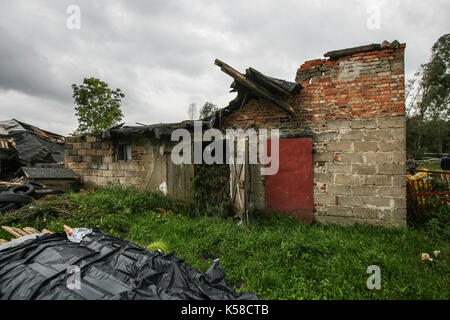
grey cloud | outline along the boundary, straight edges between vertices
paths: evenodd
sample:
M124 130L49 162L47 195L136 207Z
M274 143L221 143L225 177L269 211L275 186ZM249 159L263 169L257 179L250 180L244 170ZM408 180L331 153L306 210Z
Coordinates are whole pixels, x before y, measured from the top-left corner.
M448 14L450 3L444 0L412 1L326 0L288 1L187 1L147 0L121 1L117 0L79 1L67 0L1 1L2 8L0 15L0 118L14 117L28 121L45 128L47 124L67 134L76 124L72 102L71 83L81 83L83 77L93 76L100 77L114 87L120 87L126 94L123 104L126 123L142 122L146 123L178 121L187 118L187 106L194 100L211 100L223 107L234 97L228 93L231 79L213 65L214 58L219 58L241 71L251 66L269 75L293 81L298 66L305 60L319 58L327 51L371 43L397 39L407 43L406 58L406 73L411 74L429 58L429 50L434 41L449 29ZM81 30L66 30L66 7L76 3L81 8L82 22ZM366 26L368 5L379 5L381 12L381 30L369 30Z

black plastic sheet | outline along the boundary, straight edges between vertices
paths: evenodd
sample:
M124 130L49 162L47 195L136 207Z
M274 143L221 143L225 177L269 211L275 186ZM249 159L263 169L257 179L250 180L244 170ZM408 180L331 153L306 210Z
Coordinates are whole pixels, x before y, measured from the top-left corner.
M124 240L111 236L99 229L93 229L92 233L86 234L80 243L71 242L64 233L47 234L4 249L0 245L0 299L39 300L127 300L155 299L170 300L203 300L258 299L255 295L248 293L238 293L226 284L225 274L220 261L216 261L206 272L200 272L172 254L155 253ZM78 277L80 282L73 282L74 277ZM76 269L75 273L67 272Z

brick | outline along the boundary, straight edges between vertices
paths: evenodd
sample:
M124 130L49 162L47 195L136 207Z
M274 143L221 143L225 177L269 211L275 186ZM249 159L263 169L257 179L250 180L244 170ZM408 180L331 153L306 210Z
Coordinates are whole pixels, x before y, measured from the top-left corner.
M347 206L352 207L357 206L361 206L365 203L365 199L364 197L356 196L338 196L339 201L339 205L342 206L346 207Z
M79 149L78 151L78 155L82 156L86 156L87 154L87 150L85 149Z
M358 175L337 174L335 174L335 175L335 184L340 184L355 185L359 185L361 181L360 180L360 176Z
M351 186L347 185L329 185L327 188L327 193L331 195L351 195Z
M380 196L391 197L402 197L406 198L406 188L404 187L386 187L384 188L380 188L379 193Z
M354 152L376 152L378 149L378 143L376 142L354 142L353 144L354 148Z
M354 174L370 175L374 175L376 172L375 167L372 166L362 165L353 164L351 167L351 172Z
M386 153L381 152L378 152L374 153L368 153L364 154L364 164L369 165L373 165L385 163L391 163L391 153L385 152Z
M393 208L395 205L394 199L387 197L371 196L373 197L367 196L369 197L365 197L365 204L369 206L382 207Z
M344 141L362 141L363 139L363 132L359 131L348 131L350 132L343 133L341 136L341 140Z
M366 136L366 140L371 141L384 141L391 140L392 136L392 133L390 129L380 129L378 130L372 130L367 132Z
M346 217L353 216L352 209L351 207L333 206L335 207L328 207L327 210L327 215L336 216Z
M380 186L392 186L392 177L389 175L376 175L372 176L366 176L365 179L365 185ZM405 180L406 182L406 177Z
M333 195L325 194L314 194L314 202L315 204L328 205L334 205L335 203L335 198Z
M328 121L327 124L327 128L330 130L337 129L337 130L346 128L350 128L351 121L349 120L335 120L333 121Z
M356 217L366 219L374 219L378 218L378 210L373 208L365 208L357 207L352 209L353 215Z
M352 173L351 166L350 166L347 164L330 163L328 166L328 172L333 173L341 173L348 174Z
M377 124L375 120L353 120L350 125L351 128L354 129L373 129L377 127Z
M378 194L378 187L373 187L367 186L361 187L363 186L351 186L351 194L357 196L369 196Z
M392 141L388 142L380 142L379 145L379 151L384 152L398 151L402 151L406 149L406 145L404 141Z
M395 164L389 163L391 164L385 163L387 164L380 165L378 169L379 173L382 174L402 175L404 176L406 171L406 169L405 165L399 164Z
M333 161L334 159L335 153L333 152L319 152L317 153L313 153L313 161Z
M329 183L327 184L333 183L333 174L327 173L314 173L314 182L319 183Z
M329 142L327 146L328 151L345 152L352 152L352 142Z
M351 163L362 163L363 161L363 157L362 153L341 153L340 156L340 158L342 162Z
M390 153L392 157L392 162L397 163L401 163L403 165L405 164L406 158L406 151L395 151L397 152L392 152Z

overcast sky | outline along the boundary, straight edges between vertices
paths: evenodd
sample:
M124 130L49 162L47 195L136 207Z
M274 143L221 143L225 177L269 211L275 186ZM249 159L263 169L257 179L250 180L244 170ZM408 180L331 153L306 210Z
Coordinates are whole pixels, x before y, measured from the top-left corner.
M405 60L407 76L411 76L420 64L428 61L431 47L440 36L450 31L450 0L390 1L341 0L281 1L208 1L132 0L126 1L0 0L0 121L14 118L66 136L78 127L73 104L71 84L81 83L84 77L99 77L113 88L121 88L125 95L122 106L126 124L145 123L174 122L188 119L188 105L194 101L200 107L207 100L223 108L236 95L229 92L232 79L213 64L216 57L242 72L250 66L268 75L294 81L297 68L306 60L320 58L328 51L396 39L407 43ZM67 10L72 4L80 8L81 18L78 30L76 11Z

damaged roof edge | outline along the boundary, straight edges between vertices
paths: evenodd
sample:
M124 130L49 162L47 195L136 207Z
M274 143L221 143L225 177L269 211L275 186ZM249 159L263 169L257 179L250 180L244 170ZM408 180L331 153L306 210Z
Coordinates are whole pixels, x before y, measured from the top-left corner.
M385 40L383 43L379 44L375 44L375 43L368 45L366 45L355 47L344 49L337 50L328 52L324 54L325 57L329 57L331 59L338 59L338 58L354 54L365 52L381 50L388 49L396 49L402 46L403 45L398 42L400 41L394 40L393 42L389 42Z

